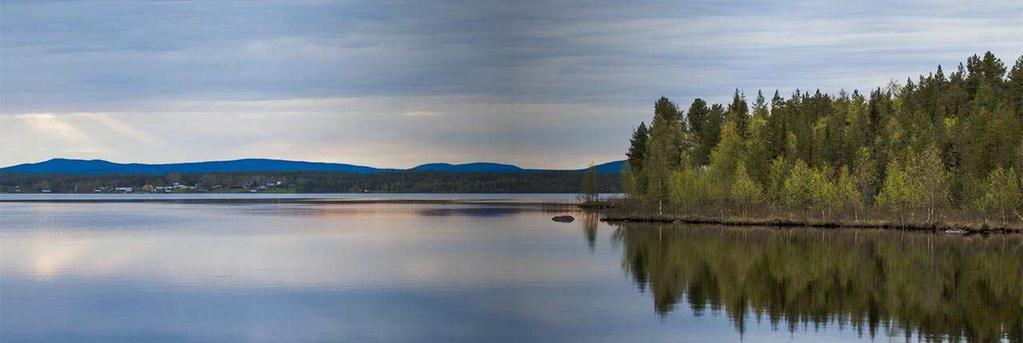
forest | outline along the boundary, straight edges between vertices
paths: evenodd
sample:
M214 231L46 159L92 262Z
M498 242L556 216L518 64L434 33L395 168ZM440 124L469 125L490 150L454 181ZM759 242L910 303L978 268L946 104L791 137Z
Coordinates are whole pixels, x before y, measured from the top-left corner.
M620 192L622 184L617 173L589 173L581 171L547 171L508 173L437 172L432 171L391 171L363 174L336 172L223 173L208 173L186 174L172 173L159 175L81 175L59 174L26 174L0 173L0 192L39 192L45 189L55 193L92 193L99 188L103 192L113 192L115 187L133 187L137 193L145 184L159 187L177 184L191 186L177 190L192 192L248 192L252 190L269 192L308 193L386 192L401 193L431 193L442 192L465 193L580 193L583 185L592 192Z
M697 97L685 111L664 96L655 102L651 124L642 123L634 130L623 178L629 199L623 205L625 211L663 215L687 215L753 217L776 216L809 220L886 220L904 222L974 221L1023 222L1023 92L1023 57L1017 58L1011 68L990 52L972 56L950 73L938 66L936 71L865 92L841 90L836 94L796 90L786 98L777 91L768 99L760 90L751 101L738 89L729 104L710 104Z

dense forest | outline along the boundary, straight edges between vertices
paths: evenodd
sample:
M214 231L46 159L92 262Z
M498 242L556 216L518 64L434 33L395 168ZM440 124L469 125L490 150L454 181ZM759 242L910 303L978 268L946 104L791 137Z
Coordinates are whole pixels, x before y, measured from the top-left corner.
M179 184L173 191L192 192L246 192L253 191L318 193L341 192L390 192L413 193L454 192L477 193L579 193L584 185L590 189L600 192L621 192L621 182L617 173L591 173L587 182L583 182L586 171L549 171L506 173L489 173L414 171L395 171L363 174L336 172L228 173L178 174L174 173L159 175L101 175L25 174L3 173L0 177L0 192L38 192L45 190L57 193L76 193L113 192L115 187L132 187L134 192L140 192L144 186L164 187Z
M833 93L797 91L785 98L775 91L769 100L759 90L751 104L739 89L729 104L709 104L697 97L685 112L667 98L657 99L651 124L640 123L632 138L624 180L630 198L626 203L631 211L681 215L748 216L781 215L805 219L844 220L882 219L923 222L985 218L1001 221L1022 221L1023 198L1023 56L1010 68L989 52L981 56L974 55L949 74L940 66L932 73L864 93L858 91Z

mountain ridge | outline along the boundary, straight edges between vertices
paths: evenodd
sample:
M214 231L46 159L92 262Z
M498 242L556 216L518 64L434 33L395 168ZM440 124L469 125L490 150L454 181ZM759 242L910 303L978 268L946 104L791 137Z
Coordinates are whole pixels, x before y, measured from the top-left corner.
M124 175L143 174L161 175L171 173L192 174L207 173L254 172L341 172L361 174L402 171L421 171L467 173L507 173L557 171L554 169L526 169L515 165L491 162L474 162L458 164L444 163L426 163L408 169L394 168L380 168L351 164L327 162L316 162L258 158L247 158L230 160L153 164L137 163L119 163L98 159L87 160L83 159L54 158L49 160L35 163L26 163L0 168L0 172L7 173L39 174L103 175L120 174ZM619 173L625 161L612 161L594 166L599 173ZM584 169L563 169L558 171L580 171Z

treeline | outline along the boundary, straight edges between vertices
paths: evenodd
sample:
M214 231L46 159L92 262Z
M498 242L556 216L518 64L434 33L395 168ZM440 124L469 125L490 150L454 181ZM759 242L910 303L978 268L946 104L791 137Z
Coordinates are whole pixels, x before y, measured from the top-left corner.
M443 192L474 193L579 193L584 175L583 171L555 171L512 173L460 173L421 171L401 171L364 174L329 172L242 173L175 174L153 175L98 175L36 174L0 174L0 192L39 192L46 189L56 193L90 193L99 188L111 190L115 187L134 187L137 193L143 185L168 186L176 183L196 187L191 191L208 192L242 192L271 184L265 191L311 193L378 192L425 193ZM622 192L619 174L601 173L596 175L592 185L600 192Z
M981 56L974 55L947 76L941 66L928 75L873 90L868 94L842 91L835 95L797 90L786 99L776 91L769 101L759 90L751 105L738 89L728 105L712 104L696 98L685 112L665 97L655 103L651 126L641 123L632 137L624 180L633 210L664 213L714 215L753 215L780 214L825 220L874 218L925 221L971 218L989 215L1002 221L1023 221L1019 214L1023 201L1023 56L1010 68L989 52Z

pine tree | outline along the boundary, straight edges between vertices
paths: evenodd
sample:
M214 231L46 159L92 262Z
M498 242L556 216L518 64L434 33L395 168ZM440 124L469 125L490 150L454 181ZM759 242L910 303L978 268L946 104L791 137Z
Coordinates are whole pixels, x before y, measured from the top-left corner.
M745 137L747 130L749 115L748 105L743 94L736 88L732 101L728 106L726 111L725 120L727 122L733 122L736 127L736 131L740 136Z
M1016 61L1008 75L1006 82L1006 97L1010 105L1014 110L1018 120L1023 122L1023 56L1020 56Z
M633 135L630 141L630 146L628 152L626 153L629 165L631 166L633 171L641 171L642 169L643 162L646 152L647 143L649 136L649 131L644 122L641 122L639 126L633 131Z
M670 190L669 181L672 171L679 169L681 165L682 156L683 132L677 108L671 101L663 97L655 103L655 115L650 128L650 137L648 142L647 151L642 170L647 185L646 192L646 197L657 204L658 212L662 212L664 201L669 200Z
M688 123L688 127L694 137L693 164L697 166L702 166L709 163L709 156L712 146L707 135L706 127L710 117L710 109L705 101L697 97L687 111L686 116Z
M641 196L645 193L646 181L644 177L643 168L644 160L647 153L647 148L649 137L649 131L643 121L634 131L627 154L628 161L627 172L624 173L622 178L626 185L626 189L635 196Z

